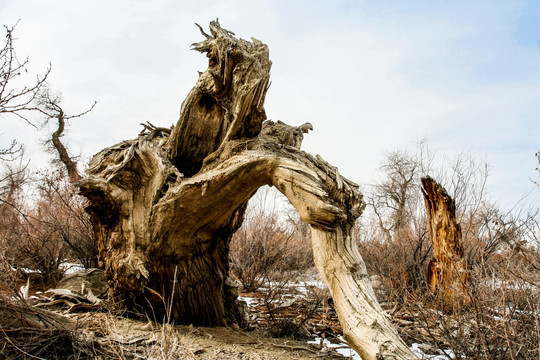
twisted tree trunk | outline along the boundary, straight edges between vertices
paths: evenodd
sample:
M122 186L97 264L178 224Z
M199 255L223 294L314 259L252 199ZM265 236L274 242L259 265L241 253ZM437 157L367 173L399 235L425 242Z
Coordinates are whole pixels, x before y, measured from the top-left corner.
M456 219L455 210L455 203L443 187L428 176L421 179L422 187L426 208L431 240L432 238L434 256L428 264L428 283L431 291L437 295L443 308L450 311L457 306L469 303L470 299L468 297L469 275L463 253L463 245L461 228Z
M236 38L216 22L211 22L211 36L201 30L207 40L194 45L194 49L208 53L209 66L182 105L180 120L172 130L147 126L137 139L123 142L99 152L91 161L86 178L78 182L81 193L89 199L88 211L92 217L100 254L113 294L123 298L129 308L186 323L229 326L241 321L237 308L237 296L229 281L228 253L231 236L241 224L248 200L262 185L272 185L287 196L304 221L313 227L313 247L317 265L332 292L346 336L354 347L367 359L382 357L405 359L415 357L403 342L378 304L370 285L364 265L353 240L352 227L365 206L357 185L341 177L336 169L321 159L299 150L303 134L312 127L309 123L296 128L280 122L265 122L264 99L268 86L270 64L267 47L256 39L250 42Z

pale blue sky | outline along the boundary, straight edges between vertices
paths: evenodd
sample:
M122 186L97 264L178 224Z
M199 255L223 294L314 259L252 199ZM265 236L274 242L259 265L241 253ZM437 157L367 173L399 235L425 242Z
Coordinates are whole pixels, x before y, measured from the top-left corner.
M77 111L97 99L97 108L84 118L73 122L68 138L72 149L90 155L109 145L137 135L141 122L149 121L157 125L168 126L177 120L180 104L197 79L197 71L206 68L206 57L189 50L189 45L202 39L194 21L204 26L218 16L223 26L243 38L256 37L269 45L272 66L272 83L265 106L269 118L293 124L313 123L315 130L305 138L304 150L319 154L338 167L343 175L359 183L372 182L385 151L400 148L413 149L417 140L427 138L432 149L449 158L461 151L470 152L479 159L487 159L492 168L488 189L491 197L508 207L534 187L528 178L537 176L534 154L540 146L540 1L422 1L393 2L355 1L102 1L47 1L5 0L0 3L0 24L12 25L19 19L17 48L20 54L31 56L33 72L38 72L52 62L51 86L63 93L67 110ZM38 143L31 128L2 118L3 143L11 135L25 140L34 152Z

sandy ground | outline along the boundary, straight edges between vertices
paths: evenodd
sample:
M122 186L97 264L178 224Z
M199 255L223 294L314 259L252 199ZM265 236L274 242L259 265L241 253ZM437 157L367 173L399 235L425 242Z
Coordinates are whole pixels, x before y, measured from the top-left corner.
M261 331L246 332L229 328L216 328L185 326L172 326L134 320L102 313L87 313L78 315L78 322L85 325L81 329L81 341L83 337L86 344L95 344L93 351L97 358L106 358L116 353L119 359L133 359L137 358L152 359L219 359L266 360L339 359L346 358L326 347L321 349L314 345L289 339L279 338L272 338Z

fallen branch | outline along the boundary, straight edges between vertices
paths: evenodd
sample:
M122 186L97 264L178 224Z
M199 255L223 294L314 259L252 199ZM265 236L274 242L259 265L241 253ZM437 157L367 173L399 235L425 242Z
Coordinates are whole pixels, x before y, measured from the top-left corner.
M280 348L286 348L284 349L294 350L307 351L312 353L316 353L318 352L314 350L303 346L293 346L289 345L273 344L273 346Z

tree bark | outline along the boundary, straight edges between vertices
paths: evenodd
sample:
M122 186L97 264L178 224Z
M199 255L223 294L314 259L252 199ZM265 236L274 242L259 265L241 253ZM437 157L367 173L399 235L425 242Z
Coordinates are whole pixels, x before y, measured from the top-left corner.
M422 187L426 208L431 239L432 239L434 256L428 264L428 282L430 290L437 295L443 308L450 311L457 306L469 303L468 288L470 279L463 253L463 245L461 228L456 219L455 210L455 202L441 185L434 181L430 176L421 179Z
M183 103L179 121L173 129L149 127L134 140L126 141L106 149L94 156L87 171L88 176L77 183L81 193L89 199L88 211L92 216L100 256L114 296L122 297L129 308L150 314L156 318L190 324L226 326L242 322L237 307L237 294L228 279L229 270L228 257L230 239L241 224L248 199L263 185L274 186L287 197L305 222L313 227L313 247L317 265L334 296L347 339L368 360L382 357L401 359L415 358L394 329L375 298L364 265L353 240L352 227L365 206L357 185L340 176L337 170L318 156L314 157L299 150L303 134L311 128L311 124L294 127L281 123L265 122L263 103L268 85L270 64L267 47L256 39L251 42L235 39L231 33L212 21L210 36L201 29L207 40L194 45L194 49L208 53L209 69L200 75L199 81Z

